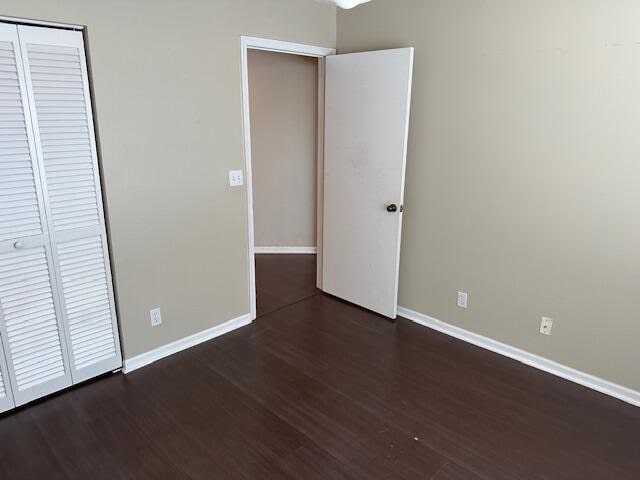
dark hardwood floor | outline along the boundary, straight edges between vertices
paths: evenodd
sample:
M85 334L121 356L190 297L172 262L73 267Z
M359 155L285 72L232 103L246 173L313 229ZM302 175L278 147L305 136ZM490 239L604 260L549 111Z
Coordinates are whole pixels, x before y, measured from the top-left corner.
M319 293L314 289L314 256L259 256L257 260L259 318L254 324L126 375L110 375L0 418L0 479L409 479L464 480L537 479L622 480L640 479L640 410L613 399L401 319L395 323Z
M316 283L316 269L315 265L316 255L263 255L256 255L257 316L262 317L282 308L313 296L317 294Z

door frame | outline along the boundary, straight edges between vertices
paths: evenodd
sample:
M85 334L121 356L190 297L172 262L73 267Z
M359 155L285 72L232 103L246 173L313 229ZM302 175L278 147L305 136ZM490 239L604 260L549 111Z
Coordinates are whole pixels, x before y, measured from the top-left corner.
M255 246L253 202L252 163L250 118L248 59L248 50L250 49L313 57L318 59L318 127L317 158L317 207L316 211L317 219L317 286L321 289L322 271L322 220L324 160L324 112L325 56L336 55L336 49L305 44L294 43L258 37L241 36L241 69L242 91L243 137L245 164L245 179L247 199L248 253L248 285L251 320L255 320L257 315L256 304Z

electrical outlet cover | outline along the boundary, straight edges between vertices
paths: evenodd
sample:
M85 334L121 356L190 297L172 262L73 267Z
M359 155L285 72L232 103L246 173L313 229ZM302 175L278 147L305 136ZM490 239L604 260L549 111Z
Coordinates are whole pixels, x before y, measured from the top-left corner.
M162 322L161 311L160 307L156 309L150 310L150 317L151 325L155 327L156 326L160 325Z
M540 333L547 336L551 335L551 332L553 324L553 319L548 318L546 317L542 317L540 327Z
M465 310L468 306L468 294L464 292L458 291L457 294L457 306L461 308L465 308Z

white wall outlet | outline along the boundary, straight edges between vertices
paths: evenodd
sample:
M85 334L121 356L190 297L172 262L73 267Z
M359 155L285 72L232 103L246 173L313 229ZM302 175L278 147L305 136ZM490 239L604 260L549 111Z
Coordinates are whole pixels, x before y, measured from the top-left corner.
M468 294L464 292L458 291L457 294L457 306L461 308L465 308L465 310L468 306Z
M155 327L156 326L160 325L162 323L161 310L160 308L156 308L158 309L154 309L150 310L150 317L151 325Z
M241 170L231 170L233 171L229 171L229 183L230 187L242 186L243 184L243 171Z
M540 327L540 333L548 336L551 335L551 332L553 324L553 319L548 318L546 317L542 317Z

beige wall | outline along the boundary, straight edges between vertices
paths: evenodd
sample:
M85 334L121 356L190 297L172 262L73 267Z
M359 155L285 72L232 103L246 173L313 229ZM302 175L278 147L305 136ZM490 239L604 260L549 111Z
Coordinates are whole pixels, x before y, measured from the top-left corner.
M416 64L401 275L400 304L635 389L640 389L638 370L640 327L636 306L640 276L640 224L637 219L640 144L636 127L640 124L640 3L621 0L487 0L377 0L338 15L339 47L342 52L391 47L416 46ZM244 34L329 46L336 44L335 9L310 0L111 0L3 0L0 14L87 25L108 212L125 356L129 358L248 312L246 191L227 187L227 170L243 167L241 116L239 35ZM557 319L552 337L544 337L536 332L541 314ZM164 325L151 329L147 310L162 306ZM455 292L459 289L470 292L470 309L455 309Z
M315 58L256 50L250 50L248 55L252 157L252 168L255 245L265 247L316 247L317 126L318 110L318 62Z
M244 168L242 134L240 64L240 34L328 46L335 46L335 9L310 0L109 0L2 0L0 15L82 24L87 25L96 110L124 352L126 359L249 312L248 289L246 194L244 188L228 188L228 170ZM149 308L162 307L163 325L152 329L149 322Z
M445 321L635 389L640 389L640 318L638 311L640 276L640 133L640 3L621 0L487 0L375 0L370 4L338 13L338 52L413 46L416 52L399 304ZM537 334L541 315L556 319L551 338ZM470 292L469 310L455 308L457 289Z

